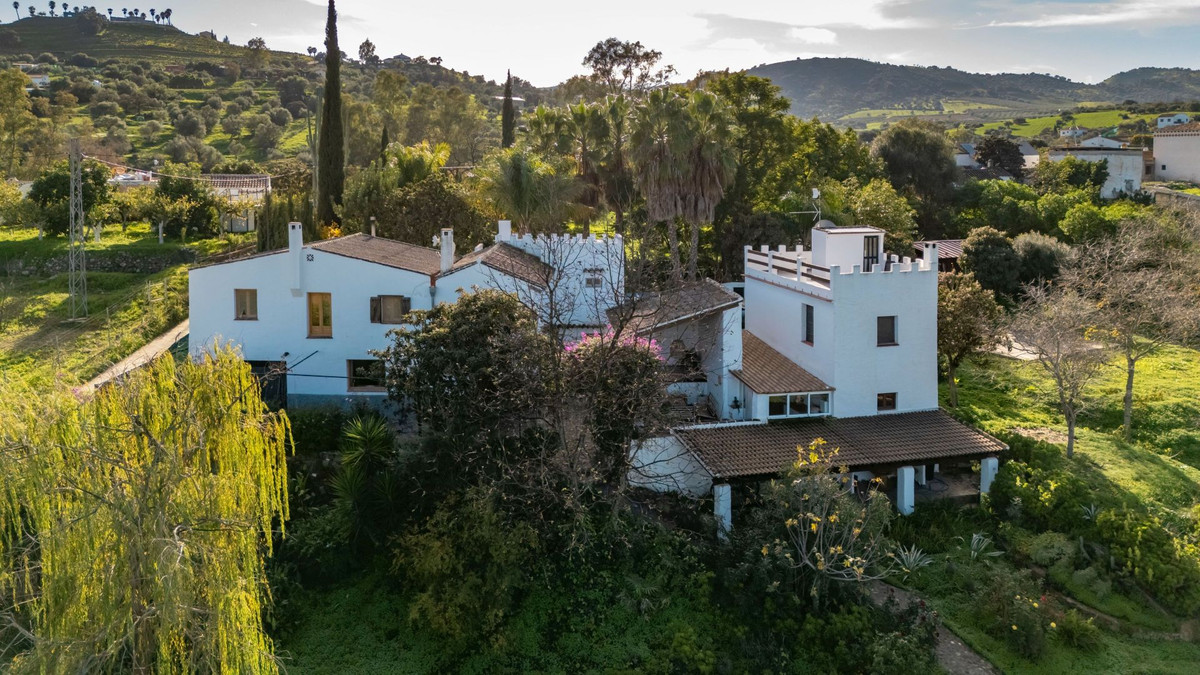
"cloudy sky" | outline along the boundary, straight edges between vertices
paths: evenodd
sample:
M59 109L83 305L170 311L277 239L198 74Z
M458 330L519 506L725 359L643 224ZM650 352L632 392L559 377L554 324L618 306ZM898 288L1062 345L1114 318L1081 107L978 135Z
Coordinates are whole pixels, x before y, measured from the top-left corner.
M342 49L354 56L362 39L371 38L379 55L441 56L447 66L499 79L508 68L537 85L551 85L583 70L580 61L591 45L608 37L637 41L664 52L664 60L687 77L702 69L742 68L800 57L843 56L906 64L950 66L974 72L1042 72L1092 82L1137 66L1175 66L1200 68L1200 0L741 0L608 0L601 2L458 0L408 3L391 0L339 0ZM271 48L299 51L323 44L324 4L307 0L178 0L170 4L176 25L191 32L210 29L239 43L261 35Z

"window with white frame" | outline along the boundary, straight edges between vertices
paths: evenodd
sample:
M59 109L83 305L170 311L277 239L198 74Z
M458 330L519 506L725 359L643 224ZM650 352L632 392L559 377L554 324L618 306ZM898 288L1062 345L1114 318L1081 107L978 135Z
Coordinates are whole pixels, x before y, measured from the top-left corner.
M235 320L257 320L257 289L235 289Z
M821 416L830 414L830 395L827 391L822 393L796 393L772 395L768 397L768 418L775 419Z
M803 327L804 342L812 346L814 340L815 327L814 324L814 307L809 304L803 304L804 312Z

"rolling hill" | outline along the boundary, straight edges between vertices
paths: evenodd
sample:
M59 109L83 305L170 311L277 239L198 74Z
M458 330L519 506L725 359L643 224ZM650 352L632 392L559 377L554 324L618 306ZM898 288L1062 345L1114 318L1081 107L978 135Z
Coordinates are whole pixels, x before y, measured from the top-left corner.
M88 35L81 31L75 22L65 17L25 17L0 27L6 38L0 41L0 55L51 53L61 58L80 52L99 59L118 58L145 60L156 62L207 59L236 58L245 56L248 50L244 47L190 34L168 25L152 23L116 22L106 23L103 31L95 35Z
M940 67L902 66L849 58L812 58L762 65L748 70L748 74L771 78L792 102L792 112L799 116L838 120L857 126L908 114L940 115L951 119L980 120L1053 112L1085 103L1134 101L1179 101L1200 99L1200 71L1178 68L1141 68L1117 74L1096 85L1075 82L1062 77L1039 74L981 74Z

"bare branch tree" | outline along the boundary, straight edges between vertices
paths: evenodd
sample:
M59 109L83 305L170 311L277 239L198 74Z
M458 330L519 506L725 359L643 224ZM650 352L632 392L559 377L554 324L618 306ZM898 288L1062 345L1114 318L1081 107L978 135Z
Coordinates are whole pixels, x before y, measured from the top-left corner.
M1164 239L1164 224L1156 221L1131 221L1123 224L1115 236L1097 240L1083 246L1074 264L1065 270L1060 282L1065 288L1095 302L1099 309L1098 322L1105 329L1098 334L1123 356L1126 373L1123 418L1123 435L1127 441L1131 436L1134 384L1137 365L1144 358L1157 352L1165 345L1182 343L1195 338L1200 328L1200 300L1197 296L1195 272L1189 268L1190 257L1196 254L1183 251Z
M1064 415L1068 427L1067 456L1073 457L1076 426L1079 414L1086 406L1085 388L1096 377L1107 360L1107 354L1102 345L1093 341L1100 312L1095 304L1077 293L1059 289L1051 290L1043 286L1033 286L1026 289L1026 299L1015 313L1009 326L1012 337L1021 347L1035 355L1038 362L1054 383L1060 412Z

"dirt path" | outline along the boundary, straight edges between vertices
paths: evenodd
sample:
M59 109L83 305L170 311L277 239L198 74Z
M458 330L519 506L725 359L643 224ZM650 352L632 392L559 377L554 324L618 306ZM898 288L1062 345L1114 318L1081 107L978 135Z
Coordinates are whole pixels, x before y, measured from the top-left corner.
M132 354L118 362L87 383L86 388L92 390L126 373L145 365L158 356L164 353L179 340L187 337L189 330L189 320L185 320L140 348Z
M936 657L940 666L952 675L997 675L1001 672L983 657L961 641L949 628L942 624L939 628L936 649ZM919 596L905 590L877 581L869 584L868 588L872 601L881 606L891 593L902 606L920 600Z

